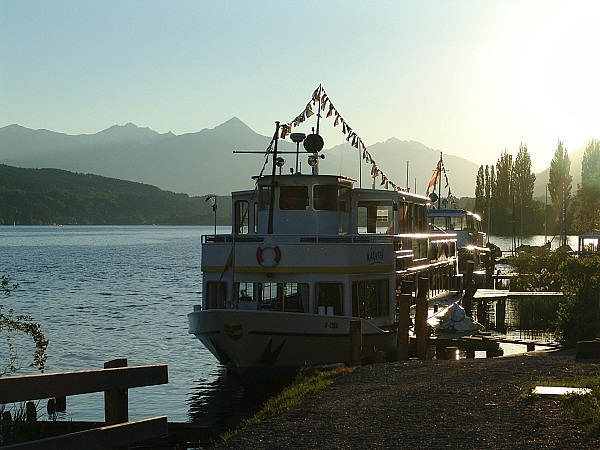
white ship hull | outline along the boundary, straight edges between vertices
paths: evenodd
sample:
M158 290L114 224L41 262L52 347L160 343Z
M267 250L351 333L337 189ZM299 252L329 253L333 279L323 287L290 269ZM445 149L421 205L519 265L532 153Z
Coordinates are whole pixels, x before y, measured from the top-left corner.
M352 317L311 314L233 310L210 310L193 312L188 315L190 330L218 360L230 370L245 379L265 373L271 374L275 372L293 371L306 366L346 363L350 362L350 321L357 319ZM396 347L396 332L383 330L375 326L366 320L362 320L362 359L367 361L373 359L375 351L392 352Z

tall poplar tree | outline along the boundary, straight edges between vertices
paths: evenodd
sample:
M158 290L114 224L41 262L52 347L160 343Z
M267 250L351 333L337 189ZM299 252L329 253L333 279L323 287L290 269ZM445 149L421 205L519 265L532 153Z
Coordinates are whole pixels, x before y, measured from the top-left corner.
M512 155L505 150L497 162L495 169L495 181L493 185L492 206L494 213L494 225L496 233L506 235L511 234L512 226L512 210L513 202L511 189L512 169Z
M485 189L485 181L484 170L483 166L480 166L477 173L475 191L475 202L474 211L482 215L484 214L486 206Z
M530 222L532 206L534 187L536 177L531 170L531 159L526 145L521 144L513 165L511 181L514 201L514 210L515 230L521 238L527 229L527 224Z
M549 174L548 191L551 197L555 219L557 220L558 230L561 237L561 245L566 245L567 239L567 205L570 198L572 183L572 177L570 174L570 160L567 151L562 142L558 139L558 145L550 165Z
M491 200L493 193L493 187L495 180L495 176L494 165L490 166L486 165L485 170L485 188L486 208L486 212L484 218L486 229L488 234L491 234L492 231L491 226L492 215L491 206Z

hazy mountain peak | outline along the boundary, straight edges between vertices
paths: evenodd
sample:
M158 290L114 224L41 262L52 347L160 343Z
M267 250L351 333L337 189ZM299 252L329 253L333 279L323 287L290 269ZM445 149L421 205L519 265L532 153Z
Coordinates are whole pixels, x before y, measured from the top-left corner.
M234 116L225 122L213 128L213 131L225 132L229 132L252 131L245 123L238 118Z

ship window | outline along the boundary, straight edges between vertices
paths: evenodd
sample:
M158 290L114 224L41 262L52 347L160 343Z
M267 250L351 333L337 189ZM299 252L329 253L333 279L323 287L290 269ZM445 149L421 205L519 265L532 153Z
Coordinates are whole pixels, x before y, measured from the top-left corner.
M338 200L345 192L347 190L336 185L318 185L314 187L314 210L345 211L345 202L339 202Z
M335 315L342 315L343 313L342 303L343 295L343 285L340 283L316 283L316 300L317 298L316 307L318 312L328 314L332 313Z
M248 201L240 201L235 201L235 230L234 228L236 234L249 234L249 216Z
M388 202L368 201L362 201L358 203L358 208L357 212L358 216L358 228L360 233L389 233L393 232L393 221L394 213L392 204Z
M387 279L382 279L378 280L366 280L353 282L352 303L352 316L359 317L368 319L378 317L387 316L389 313L389 284Z
M256 300L255 295L254 283L239 282L241 283L234 283L234 289L237 293L237 298L241 301L246 301Z
M254 203L254 215L253 232L256 234L258 231L258 204L256 203Z
M399 204L397 215L398 213L398 228L397 233L399 234L407 232L408 228L408 224L409 218L408 219L409 209L409 205L403 202Z
M259 302L259 309L266 309L274 311L299 312L308 312L308 298L309 288L307 283L258 283L257 286L255 299Z
M259 204L258 209L262 211L264 210L268 210L269 209L270 201L270 194L271 190L270 187L266 186L260 186L259 189L258 202Z
M309 202L308 195L308 186L280 186L279 191L280 191L279 200L279 208L282 210L306 210Z
M221 282L210 281L206 283L206 309L225 309L226 305L227 293L227 283Z

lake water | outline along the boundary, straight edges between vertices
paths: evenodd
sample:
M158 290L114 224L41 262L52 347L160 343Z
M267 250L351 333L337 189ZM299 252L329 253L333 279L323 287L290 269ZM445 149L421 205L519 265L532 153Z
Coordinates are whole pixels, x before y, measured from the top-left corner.
M201 301L201 235L215 232L213 227L109 226L20 227L0 226L0 274L9 275L13 283L19 283L21 287L1 301L7 308L12 306L17 314L30 314L41 324L49 342L46 373L103 368L104 362L117 358L127 358L130 365L168 364L169 384L129 390L129 419L134 420L167 414L169 421L215 423L218 428L226 428L256 410L269 392L262 390L248 392L234 380L229 379L225 371L193 335L188 334L187 314ZM104 421L104 402L102 393L67 397L67 412L61 419ZM228 233L228 226L220 230Z
M558 236L554 237L552 236L534 235L525 237L516 242L517 246L524 244L534 246L543 246L547 241L551 241L551 247L554 251L560 244L560 240ZM513 240L511 236L498 236L490 235L489 241L500 247L501 250L507 254L513 249ZM578 250L578 236L567 236L567 244L574 250Z

